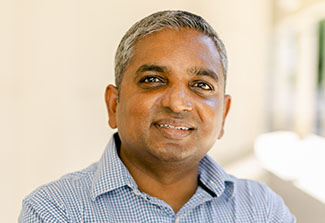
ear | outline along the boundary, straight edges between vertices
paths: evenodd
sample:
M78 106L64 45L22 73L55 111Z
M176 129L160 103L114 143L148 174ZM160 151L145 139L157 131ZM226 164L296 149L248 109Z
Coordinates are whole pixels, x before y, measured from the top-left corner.
M231 103L231 96L229 95L225 95L224 102L224 106L223 117L221 129L219 134L218 139L221 139L224 134L224 129L225 121L229 111Z
M105 99L108 113L109 120L108 122L111 128L117 128L116 118L117 100L118 96L118 92L117 88L113 85L112 86L111 84L106 87L105 95Z

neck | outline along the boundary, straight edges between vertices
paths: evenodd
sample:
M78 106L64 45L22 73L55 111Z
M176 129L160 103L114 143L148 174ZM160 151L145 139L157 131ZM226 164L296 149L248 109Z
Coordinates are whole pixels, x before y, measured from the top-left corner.
M175 213L192 197L196 190L198 185L198 163L189 166L182 163L173 162L161 163L157 164L151 163L145 163L147 164L140 163L135 160L131 160L122 152L120 153L121 159L131 174L138 186L140 190L152 196L160 199L164 201L170 205L173 209Z

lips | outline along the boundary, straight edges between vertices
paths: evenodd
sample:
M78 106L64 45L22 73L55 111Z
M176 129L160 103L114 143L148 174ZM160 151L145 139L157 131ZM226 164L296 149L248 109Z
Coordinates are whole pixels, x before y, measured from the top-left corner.
M159 131L164 137L171 139L177 139L175 140L182 139L188 136L189 135L196 129L194 126L187 122L183 120L179 119L162 119L153 123L153 124Z

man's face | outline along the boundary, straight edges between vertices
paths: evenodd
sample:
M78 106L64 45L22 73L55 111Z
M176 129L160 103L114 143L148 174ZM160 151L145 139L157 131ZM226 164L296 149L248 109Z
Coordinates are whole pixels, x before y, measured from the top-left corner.
M110 119L109 123L113 129L117 127L121 141L121 152L135 159L141 159L161 161L200 161L212 146L217 138L221 138L223 131L223 126L230 104L230 96L224 96L224 80L223 71L218 51L213 41L205 35L195 30L185 29L176 30L172 29L166 29L154 33L136 42L133 57L130 64L126 70L121 85L119 103L115 104L117 91L111 85L106 96Z

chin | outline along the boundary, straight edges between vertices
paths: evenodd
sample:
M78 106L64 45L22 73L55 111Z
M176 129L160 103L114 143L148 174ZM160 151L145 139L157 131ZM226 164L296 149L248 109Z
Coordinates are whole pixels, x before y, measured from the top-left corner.
M152 151L153 155L158 159L162 161L169 162L176 162L190 160L194 159L198 156L197 155L194 148L190 149L187 148L189 147L184 148L180 148L179 145L167 145L169 146L164 146L162 147L158 150Z

